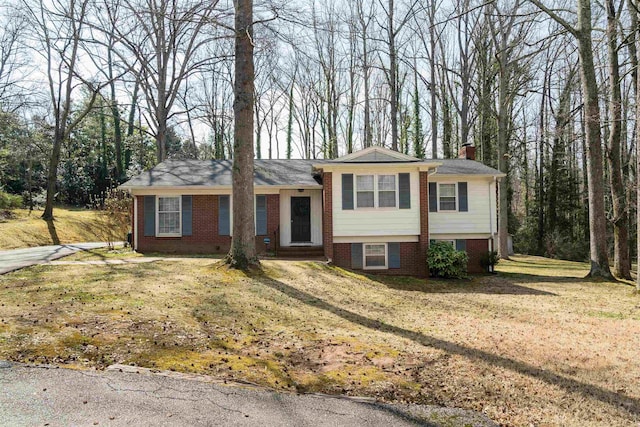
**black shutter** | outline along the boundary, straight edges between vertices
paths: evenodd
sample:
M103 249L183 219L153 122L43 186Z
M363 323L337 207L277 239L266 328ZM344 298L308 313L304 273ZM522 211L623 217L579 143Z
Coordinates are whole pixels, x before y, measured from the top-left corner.
M400 247L400 243L388 243L388 269L396 268L401 268Z
M468 195L467 182L459 182L458 185L459 210L459 212L467 212L468 210Z
M218 234L222 236L230 236L230 195L222 195L218 197L219 202L218 213Z
M429 182L428 186L429 198L429 212L436 212L438 211L438 207L437 203L438 199L437 194L437 183L433 182Z
M410 188L410 173L399 173L399 209L411 209Z
M182 236L192 236L192 195L182 195Z
M144 236L155 236L155 211L156 203L155 196L144 196Z
M456 239L455 242L455 247L457 251L466 251L466 240L464 239Z
M351 268L356 269L363 269L363 247L362 243L351 243Z
M256 195L256 235L261 236L267 235L267 199L266 195Z
M354 204L353 189L354 185L353 180L353 174L342 174L342 210L354 210Z

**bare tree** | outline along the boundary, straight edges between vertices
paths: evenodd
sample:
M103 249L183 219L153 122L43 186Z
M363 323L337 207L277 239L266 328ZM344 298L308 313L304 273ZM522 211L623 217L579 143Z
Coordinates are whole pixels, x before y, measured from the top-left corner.
M218 1L206 2L187 0L178 2L170 0L146 1L138 0L104 0L105 9L111 21L111 27L116 33L122 48L115 50L120 60L136 71L141 90L144 94L149 113L147 119L153 129L157 148L157 161L161 163L166 157L166 135L169 120L178 113L173 110L180 86L188 76L192 74L212 58L198 56L199 50L216 36L203 34L206 26L210 29L210 24L215 20L213 14ZM120 1L125 10L119 16L115 12L115 4Z
M403 29L413 18L420 3L414 0L410 2L402 15L397 20L396 13L396 7L395 0L387 0L386 4L381 0L379 0L379 4L384 13L384 21L381 25L386 33L385 43L387 48L388 64L383 69L389 89L389 101L391 129L391 149L398 152L398 142L399 134L398 117L400 97L400 79L398 74L399 62L398 58L400 43L399 36Z
M590 0L577 0L577 25L573 25L558 14L544 5L538 0L530 0L542 11L559 24L577 40L580 62L580 73L582 90L584 101L585 131L585 140L587 151L587 170L589 201L589 217L591 268L588 276L597 277L612 278L609 265L606 234L606 221L604 205L604 184L602 142L598 93L598 87L594 63L592 37L592 17Z
M620 278L631 280L631 266L629 250L628 221L626 205L626 191L623 183L621 157L622 121L622 97L621 93L618 34L619 16L616 12L614 0L606 0L607 22L607 49L609 61L610 105L610 128L607 153L613 212L612 219L614 230L614 274Z
M46 77L48 85L48 97L54 122L53 141L49 160L47 176L47 193L45 207L42 218L46 220L53 220L53 204L56 193L58 168L62 146L72 132L90 111L102 86L97 86L93 81L94 77L83 76L80 69L79 59L83 44L89 13L89 0L53 1L39 0L31 3L23 0L24 11L33 33L33 50L44 57L46 65ZM73 114L73 96L81 86L88 88L90 93L89 101L80 106L80 109Z
M25 104L27 94L31 92L31 89L24 86L25 76L30 72L29 61L25 53L24 45L20 42L27 32L27 25L28 21L16 11L6 9L6 11L0 31L0 109L3 111L15 111L20 108Z

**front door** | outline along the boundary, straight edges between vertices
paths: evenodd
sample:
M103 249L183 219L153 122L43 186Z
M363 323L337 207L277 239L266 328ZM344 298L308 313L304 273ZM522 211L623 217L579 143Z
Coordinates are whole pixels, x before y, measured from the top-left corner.
M311 242L311 238L310 202L310 197L291 197L291 243Z

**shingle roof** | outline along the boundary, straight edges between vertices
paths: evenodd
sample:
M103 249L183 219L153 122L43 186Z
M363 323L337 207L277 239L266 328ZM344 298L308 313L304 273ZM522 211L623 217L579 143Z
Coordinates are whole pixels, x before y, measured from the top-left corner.
M465 159L434 159L431 161L442 163L437 169L436 175L492 175L501 176L504 174L498 170L476 161Z
M223 186L231 186L232 180L231 170L232 166L232 160L182 160L170 159L159 164L150 170L144 172L121 185L122 189L156 186L160 187ZM255 173L254 184L260 186L321 186L314 177L312 164L324 164L325 160L314 160L293 159L289 160L254 160ZM436 175L503 175L499 171L475 161L463 159L436 159L432 161L443 163L438 167Z
M129 188L153 186L232 186L232 160L180 160L170 159L159 164L150 170L144 172L121 185L122 188ZM313 177L312 164L319 162L311 160L291 159L293 160L254 160L255 173L254 184L264 186L272 185L277 186L321 186Z

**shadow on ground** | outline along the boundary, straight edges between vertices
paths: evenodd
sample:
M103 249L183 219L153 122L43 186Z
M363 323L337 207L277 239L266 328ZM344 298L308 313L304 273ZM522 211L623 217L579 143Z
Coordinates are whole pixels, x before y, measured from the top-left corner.
M287 296L317 309L324 310L355 324L377 331L393 334L399 337L411 340L421 345L444 351L449 354L456 355L475 360L531 377L563 389L570 393L578 393L586 397L590 397L617 408L622 408L631 414L640 415L640 400L599 386L582 382L526 363L460 344L389 324L382 321L373 319L334 305L316 296L293 287L270 277L260 270L249 273L251 277L262 284L278 291Z

